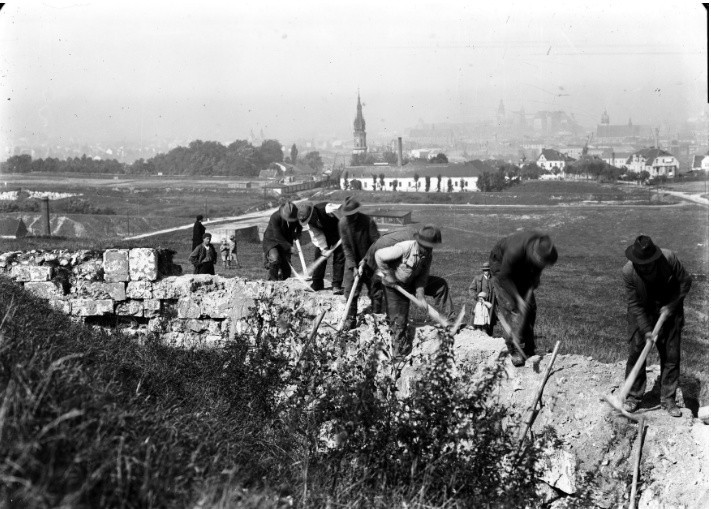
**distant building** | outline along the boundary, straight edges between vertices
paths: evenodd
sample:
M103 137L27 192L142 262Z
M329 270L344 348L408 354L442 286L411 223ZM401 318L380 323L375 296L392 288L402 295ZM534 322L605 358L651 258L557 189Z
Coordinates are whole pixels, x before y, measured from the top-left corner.
M28 235L28 230L23 220L14 218L5 217L0 219L0 238L9 239L16 239L23 238Z
M679 170L679 163L678 159L668 152L664 150L656 148L646 148L633 153L625 163L629 171L639 173L643 171L647 171L651 177L664 176L672 178L677 175Z
M606 163L617 168L621 168L627 165L627 161L631 157L631 152L618 152L614 150L609 149L605 149L599 157Z
M539 167L547 171L552 171L557 169L562 171L566 164L576 160L554 149L543 149L536 162Z
M365 126L365 121L363 117L361 100L358 92L357 113L354 123L354 137L353 154L364 154L367 152L367 148Z
M709 154L704 155L695 155L692 164L692 170L697 171L703 171L707 173L709 172Z
M631 118L629 119L627 124L615 125L610 124L609 116L605 110L602 116L600 124L597 125L596 138L609 141L614 140L622 140L632 138L640 138L647 129L642 126L633 124Z
M427 192L437 192L438 176L441 176L439 192L449 192L449 181L451 180L452 192L473 192L478 191L476 186L479 176L485 171L491 172L492 168L481 161L476 160L465 163L426 164L409 164L405 167L389 166L362 166L350 167L341 175L340 184L343 189L346 179L351 187L352 181L356 179L363 190L376 191L426 192L426 177L430 177L430 187Z

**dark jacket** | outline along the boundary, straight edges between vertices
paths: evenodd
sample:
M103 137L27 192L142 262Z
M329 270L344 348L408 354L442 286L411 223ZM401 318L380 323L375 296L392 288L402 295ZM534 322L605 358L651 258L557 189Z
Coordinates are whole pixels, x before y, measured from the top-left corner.
M327 213L325 209L328 202L322 202L314 205L312 214L308 222L309 226L314 227L323 232L329 247L335 246L339 239L339 218L332 214Z
M205 232L205 227L200 221L196 221L193 226L192 243L192 250L194 250L198 245L202 244L203 240L203 236Z
M683 318L683 302L691 287L692 279L674 253L667 249L661 249L664 257L659 259L665 264L659 269L661 283L666 284L667 292L661 300L652 299L648 294L647 287L645 283L635 270L632 262L628 261L622 269L623 280L627 299L628 314L635 318L636 326L644 334L652 331L661 306L670 305L673 314L680 313Z
M263 250L266 255L272 248L277 247L284 251L289 252L293 245L294 240L298 238L301 233L302 229L301 225L297 221L290 223L282 219L278 209L271 216L263 238Z
M496 279L499 285L508 295L499 296L498 303L507 309L514 310L518 308L516 295L524 298L530 289L534 289L539 286L542 269L529 258L527 247L544 234L533 231L521 231L499 240L492 249L489 259L492 277Z
M209 262L214 264L217 260L217 254L215 249L211 243L206 248L202 243L194 249L189 257L190 264L197 266L203 263Z
M468 288L468 294L475 302L478 295L482 291L487 293L486 302L493 302L494 296L494 290L492 277L486 278L483 273L475 277Z
M357 266L364 258L369 248L380 236L377 226L371 217L359 212L357 212L351 222L347 221L349 216L345 216L339 220L338 227L346 260L346 269L351 269Z

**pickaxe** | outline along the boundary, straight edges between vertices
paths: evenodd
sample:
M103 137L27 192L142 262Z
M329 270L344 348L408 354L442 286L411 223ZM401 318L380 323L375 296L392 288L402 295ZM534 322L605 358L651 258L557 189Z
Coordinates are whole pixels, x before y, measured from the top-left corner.
M521 448L526 436L539 412L538 408L537 408L541 400L545 386L550 376L554 362L555 362L560 344L560 341L557 341L554 348L552 355L541 383L535 398L530 408L530 410L524 430L520 438L519 444L517 449L517 453Z
M307 269L302 249L300 245L300 243L298 239L294 239L294 242L297 248L297 249L301 264L304 275L304 279L307 279L308 277Z
M362 268L364 264L363 260L357 269L356 269L353 282L349 296L347 300L345 310L337 329L339 332L343 330L354 296L358 290L358 286L360 281Z
M398 285L392 285L393 288L411 301L419 307L426 310L429 316L436 321L441 325L445 327L450 327L451 323L439 313L431 306L428 303L425 308L419 300L405 289Z
M503 316L503 314L497 315L501 323L507 334L511 339L514 346L525 362L529 358L524 352L519 339L522 333L526 323L526 319L529 311L533 293L533 289L529 289L525 299L520 299L524 303L522 312L521 323L518 331L514 332L513 329Z
M289 263L293 273L298 281L304 286L306 290L312 292L314 291L309 284L307 279L303 276Z
M343 240L339 239L339 240L331 249L326 251L322 251L319 259L314 262L308 267L306 268L305 275L308 277L310 277L318 266L325 262L341 244Z
M643 350L637 360L637 361L627 377L618 397L609 394L604 396L605 400L615 409L621 414L634 421L639 421L638 417L625 410L623 406L625 400L630 391L633 384L643 366L652 347L656 342L661 328L669 313L665 308L661 313L656 323L650 339L648 339Z

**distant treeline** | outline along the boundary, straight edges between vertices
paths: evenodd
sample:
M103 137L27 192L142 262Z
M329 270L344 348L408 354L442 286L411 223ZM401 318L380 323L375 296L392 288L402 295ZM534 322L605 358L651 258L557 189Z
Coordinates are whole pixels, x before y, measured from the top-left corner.
M186 147L177 147L164 154L159 154L147 160L141 158L130 164L124 164L114 160L94 159L85 155L64 160L54 158L32 159L30 155L19 155L10 157L7 161L0 164L0 170L4 173L28 173L32 172L53 173L75 173L153 175L160 173L164 175L216 175L252 177L258 175L259 171L274 162L283 162L282 144L277 140L266 140L257 148L245 140L238 140L226 146L218 142L195 140Z

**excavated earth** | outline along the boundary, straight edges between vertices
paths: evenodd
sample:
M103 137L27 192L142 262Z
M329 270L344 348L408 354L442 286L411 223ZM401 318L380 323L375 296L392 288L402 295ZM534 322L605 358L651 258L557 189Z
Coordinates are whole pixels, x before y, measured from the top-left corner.
M550 455L548 467L541 486L541 507L619 507L628 505L638 430L638 424L617 414L602 397L620 390L624 375L624 363L604 364L587 357L558 353L542 396L543 405L532 427L533 434L542 434L546 428L552 429L559 440L559 445ZM709 448L708 427L692 415L692 410L683 408L681 418L673 418L659 408L659 365L654 365L647 368L647 394L638 414L645 416L646 430L641 461L638 508L708 507L708 470ZM549 352L537 363L527 362L526 367L514 368L502 338L492 338L480 331L465 328L455 336L455 360L477 366L491 366L502 362L505 370L497 395L499 401L523 416L534 401L552 356ZM418 352L431 353L437 351L438 343L434 328L426 326L417 330L414 354ZM404 369L398 384L401 391L406 391L419 370L417 365ZM679 406L684 407L683 395L679 391L676 398ZM520 421L503 424L520 430Z

